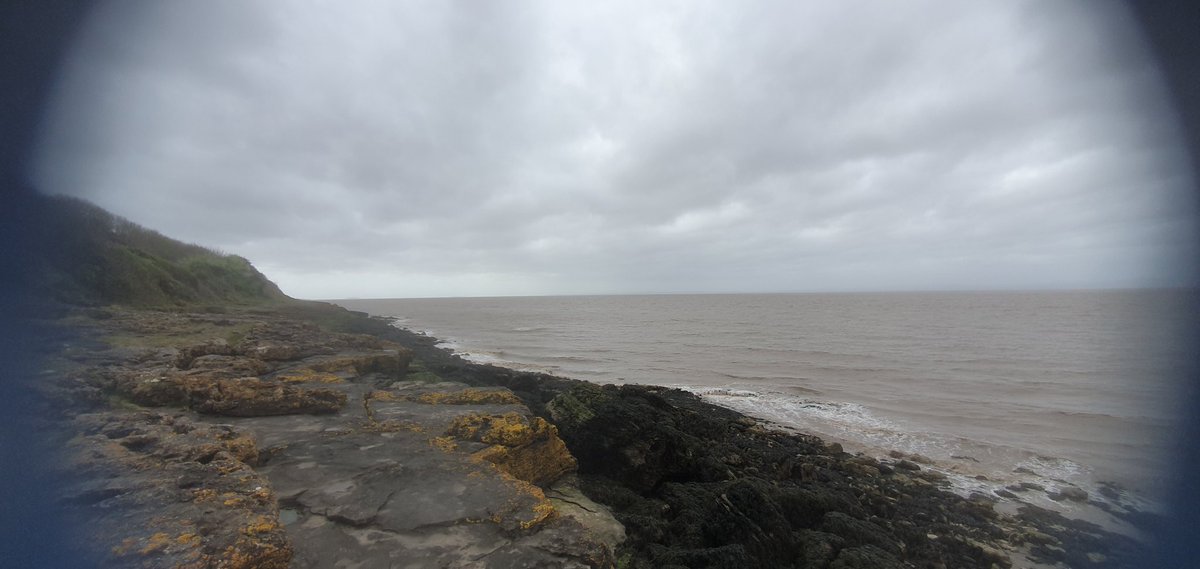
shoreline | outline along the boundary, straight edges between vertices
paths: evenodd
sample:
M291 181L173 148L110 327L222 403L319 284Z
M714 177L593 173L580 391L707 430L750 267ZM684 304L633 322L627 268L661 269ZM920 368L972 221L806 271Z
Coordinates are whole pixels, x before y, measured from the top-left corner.
M1054 473L1036 472L1040 464L1028 464L1029 460L1011 465L1007 480L990 478L967 462L976 460L969 456L954 455L947 459L934 459L919 453L901 452L882 444L873 444L818 430L816 435L829 442L835 442L852 451L879 460L898 459L909 460L945 476L949 484L946 489L966 499L977 492L996 498L998 508L1014 511L1026 503L1056 512L1069 518L1097 524L1107 530L1145 540L1150 530L1146 527L1162 516L1162 506L1145 496L1126 489L1118 483L1098 479L1087 485L1064 480ZM434 347L472 364L498 367L520 373L532 373L603 385L604 383L580 377L571 377L541 366L503 360L485 347L476 347L482 354L471 351L456 340L445 340L429 331L407 327L407 319L393 316L370 315L405 333L428 339ZM633 379L613 385L632 385L680 389L694 394L707 402L745 415L789 433L812 436L812 432L754 409L740 408L736 404L741 397L759 397L760 393L747 388L648 383ZM1073 494L1082 487L1088 496L1082 501L1067 499L1061 493ZM1056 459L1035 455L1036 462ZM739 398L727 402L726 394Z
M1057 489L1039 489L1035 487L1007 488L1007 495L987 495L994 511L1010 517L1020 516L1023 506L1031 506L1030 510L1055 520L1048 525L1060 527L1076 525L1100 531L1097 535L1120 535L1135 539L1145 544L1153 530L1151 526L1161 521L1157 514L1139 511L1135 506L1100 504L1087 498L1050 497ZM902 463L920 468L934 479L934 486L967 501L979 501L981 493L964 487L955 488L946 482L953 476L967 476L942 468L923 456L896 452L867 454L872 449L856 449L848 442L845 446L859 451L850 459L872 461L885 467ZM501 361L476 362L467 355L457 352L439 338L424 331L414 330L399 324L396 317L371 316L406 334L433 349L473 366L496 368L515 374L533 374L555 379L598 385L603 385L584 379L560 377L538 369L534 366L508 367ZM753 420L758 426L793 436L818 440L845 455L842 442L825 443L824 437L819 439L797 427L771 419L753 417L745 412L714 401L698 392L706 389L635 383L626 383L617 388L682 390L695 396L705 403ZM1033 553L1021 547L1008 549L1016 566L1033 568L1048 567L1060 560L1045 552ZM1013 492L1041 491L1048 497L1040 504L1031 504ZM1090 557L1088 566L1105 566L1101 555ZM1043 504L1048 506L1063 505L1068 506L1060 510L1044 508ZM995 489L1005 491L1004 486L997 484ZM1064 483L1063 488L1073 487Z
M191 555L259 559L264 567L322 567L331 563L328 551L360 561L437 554L450 567L503 566L540 559L552 542L557 565L637 569L657 567L1049 567L1060 561L1074 567L1134 567L1149 554L1144 543L1030 505L1008 514L987 495L958 496L945 490L946 476L907 458L863 457L812 435L785 431L678 389L638 385L607 385L471 362L437 346L438 339L392 326L387 320L327 305L280 305L275 307L166 312L116 308L67 310L61 322L91 339L68 346L61 375L46 385L75 436L81 482L69 495L119 562L137 558L146 567L175 566ZM503 551L516 555L483 564L469 559ZM479 490L469 498L456 494L458 485ZM110 516L132 507L124 523ZM234 518L213 521L213 508ZM199 463L179 459L200 453ZM492 518L468 512L498 512Z

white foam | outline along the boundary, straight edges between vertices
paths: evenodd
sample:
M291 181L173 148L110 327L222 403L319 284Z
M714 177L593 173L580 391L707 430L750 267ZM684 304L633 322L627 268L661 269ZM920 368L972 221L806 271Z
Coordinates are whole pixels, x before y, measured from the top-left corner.
M1087 505L1049 499L1049 494L1068 485L1088 490L1090 500L1116 503L1099 493L1100 485L1094 482L1092 468L1067 459L1037 455L1027 450L972 440L957 436L910 429L901 422L879 416L866 406L855 403L819 400L763 390L759 391L732 386L702 386L674 385L701 396L705 400L787 428L820 436L834 442L843 443L847 449L888 460L889 451L899 451L908 455L920 455L931 459L934 464L924 464L923 468L941 473L946 476L945 489L965 497L977 492L1000 499L995 492L1015 483L1034 482L1046 488L1045 492L1033 490L1020 493L1020 500L1058 511L1071 511ZM1123 491L1118 502L1146 509L1152 505L1149 501ZM983 461L973 458L972 454L982 457Z

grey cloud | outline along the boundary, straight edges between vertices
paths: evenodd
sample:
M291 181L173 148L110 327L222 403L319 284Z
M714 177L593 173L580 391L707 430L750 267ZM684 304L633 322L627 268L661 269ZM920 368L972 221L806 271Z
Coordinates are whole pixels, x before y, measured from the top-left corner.
M1155 69L1120 6L1073 2L919 2L900 9L889 3L564 3L379 2L330 5L315 2L115 3L102 6L63 75L58 104L47 125L43 158L34 178L47 191L80 195L169 234L248 256L294 294L308 297L835 289L1178 285L1170 249L1193 231L1181 206L1189 180Z

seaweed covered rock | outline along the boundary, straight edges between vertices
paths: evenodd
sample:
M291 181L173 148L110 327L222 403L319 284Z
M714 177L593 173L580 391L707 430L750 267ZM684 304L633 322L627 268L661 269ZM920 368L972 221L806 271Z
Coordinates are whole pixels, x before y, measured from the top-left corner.
M689 393L658 387L577 385L551 400L545 407L579 461L582 489L597 501L610 505L630 536L623 549L631 567L733 568L738 567L831 567L850 568L922 566L1008 568L1009 559L994 552L1007 546L1005 531L976 508L955 507L968 501L938 489L931 472L892 476L874 459L852 456L813 437L771 431L732 411L712 406Z
M736 413L717 408L712 413L701 413L674 407L660 395L667 390L659 388L622 387L581 384L553 399L547 406L551 418L586 472L604 475L640 492L649 492L665 479L683 479L712 482L731 478L729 468L712 449L712 441L724 437ZM737 454L731 448L727 455Z

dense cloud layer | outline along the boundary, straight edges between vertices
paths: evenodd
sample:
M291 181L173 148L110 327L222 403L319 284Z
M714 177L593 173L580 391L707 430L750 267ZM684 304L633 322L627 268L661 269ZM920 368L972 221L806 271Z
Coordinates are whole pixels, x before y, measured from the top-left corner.
M98 10L65 71L35 180L45 191L79 195L168 234L249 257L293 296L316 297L665 292L1090 287L1178 284L1184 277L1173 256L1190 232L1186 190L1191 184L1156 71L1122 12L1082 2L754 2L351 2L230 2L114 3Z

